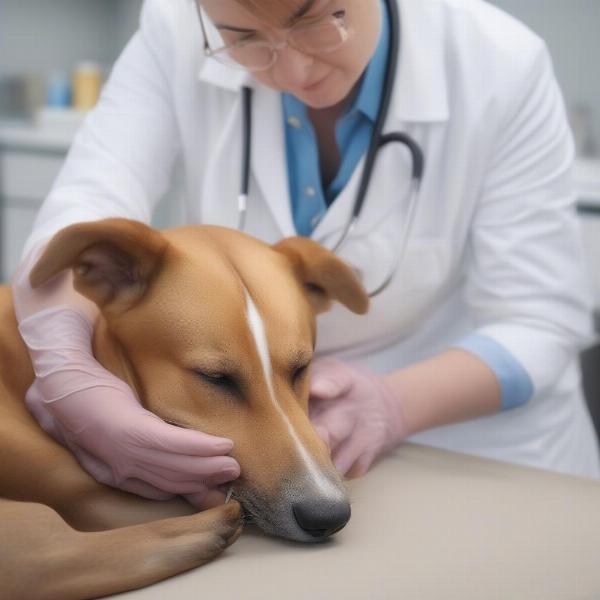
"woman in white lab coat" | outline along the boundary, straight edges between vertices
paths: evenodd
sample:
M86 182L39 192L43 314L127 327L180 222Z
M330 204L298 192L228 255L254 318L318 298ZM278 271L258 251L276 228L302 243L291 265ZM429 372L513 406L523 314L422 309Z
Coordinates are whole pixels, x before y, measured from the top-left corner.
M561 97L544 42L507 15L480 0L398 0L401 19L400 52L392 100L384 131L405 131L424 152L426 167L405 254L391 285L373 300L368 317L359 317L337 308L319 317L318 357L313 369L311 417L332 451L335 462L346 475L362 475L378 457L405 440L553 470L595 477L599 474L597 442L580 388L578 352L591 333L590 307L583 276L570 177L574 151ZM206 55L195 5L187 0L146 0L139 29L119 59L99 103L79 132L61 175L41 209L24 254L39 250L51 234L73 222L120 216L150 222L155 205L168 188L174 163L180 157L185 172L186 222L237 226L242 134L241 86L253 87L251 174L246 231L270 243L299 231L332 248L347 223L360 178L364 151L348 159L348 149L363 133L348 133L348 146L339 147L341 121L355 110L368 130L369 106L384 76L376 67L377 56L385 50L388 15L381 0L318 0L314 2L255 0L204 0L206 29L217 24L227 43L259 39L280 42L290 33L280 24L290 18L297 27L334 20L348 33L338 48L319 55L281 44L269 69L251 72L232 68ZM338 254L363 272L368 290L378 286L393 263L403 226L411 166L407 152L398 144L380 151L359 225ZM102 481L157 498L162 493L200 493L202 489L183 489L142 473L115 469L127 459L99 451L81 463ZM34 313L59 301L36 296L24 283L32 259L23 263L14 287L22 333L44 330ZM94 454L94 444L75 442ZM74 302L67 293L61 304ZM59 409L53 416L61 427Z

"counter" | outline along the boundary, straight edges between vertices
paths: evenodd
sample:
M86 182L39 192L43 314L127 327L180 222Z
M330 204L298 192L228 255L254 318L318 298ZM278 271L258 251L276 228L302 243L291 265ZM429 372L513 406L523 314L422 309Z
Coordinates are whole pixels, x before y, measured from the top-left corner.
M247 531L214 562L144 589L114 596L115 600L149 600L176 599L261 600L564 600L600 598L600 482L511 465L421 446L402 445L364 477L351 482L352 517L348 525L327 544L308 545L267 537L256 531Z

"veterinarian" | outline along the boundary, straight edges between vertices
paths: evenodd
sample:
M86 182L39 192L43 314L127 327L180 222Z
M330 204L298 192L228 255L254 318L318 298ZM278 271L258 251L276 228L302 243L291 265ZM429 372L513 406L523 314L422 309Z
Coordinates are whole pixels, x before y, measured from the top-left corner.
M185 172L187 222L235 226L268 242L295 235L309 236L335 251L360 273L368 291L375 291L368 317L357 317L338 307L320 316L317 356L312 368L310 415L339 469L350 477L364 474L376 459L405 441L595 478L599 474L597 442L581 390L577 355L591 333L590 303L583 276L570 173L575 153L561 95L544 42L512 18L481 0L206 0L146 0L139 28L116 64L99 103L78 133L64 168L39 213L13 286L19 324L38 375L26 402L44 428L71 448L84 467L100 481L156 499L184 493L200 507L222 500L218 486L239 476L239 465L228 455L234 442L170 426L140 407L131 391L93 360L89 343L97 308L72 290L70 273L34 292L26 276L51 235L71 223L119 216L149 223L156 204L168 189L174 163L180 158ZM378 145L359 217L350 228L372 140L387 96L382 133L409 136Z

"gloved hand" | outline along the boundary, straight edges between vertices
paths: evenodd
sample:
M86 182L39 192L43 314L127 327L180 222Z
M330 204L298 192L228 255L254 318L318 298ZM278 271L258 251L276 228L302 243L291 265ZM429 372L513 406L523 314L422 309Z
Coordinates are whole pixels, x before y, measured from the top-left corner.
M231 457L225 456L233 447L233 441L167 424L157 416L143 408L128 385L103 368L93 357L91 346L92 325L84 314L71 306L56 306L25 318L19 323L19 330L30 351L37 378L26 394L26 404L44 429L57 440L70 448L84 469L100 482L152 499L167 499L176 494L185 495L192 504L200 509L215 505L214 494L209 494L209 489L238 477L240 472L239 464Z
M334 463L341 473L350 477L359 477L367 472L376 458L397 446L408 434L402 411L401 402L387 385L382 378L364 368L347 364L332 358L325 358L313 362L310 388L309 415L314 427L330 449Z

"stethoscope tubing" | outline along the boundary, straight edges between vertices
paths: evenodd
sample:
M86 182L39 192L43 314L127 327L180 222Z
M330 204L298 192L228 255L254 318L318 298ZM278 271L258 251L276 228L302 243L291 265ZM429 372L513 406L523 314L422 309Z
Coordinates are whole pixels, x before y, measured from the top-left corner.
M422 150L413 138L404 132L383 133L394 89L400 46L400 33L399 29L400 17L396 0L385 0L389 16L390 28L390 47L387 59L384 87L376 121L373 130L351 216L337 242L332 246L331 251L337 253L350 237L357 225L367 195L379 150L389 143L395 142L405 145L411 155L412 163L411 180L408 195L408 208L401 237L400 247L392 266L379 286L367 294L371 297L376 296L389 286L403 260L410 232L414 219L420 186L424 174L425 162ZM252 126L252 89L244 85L242 92L243 131L242 150L242 175L238 200L239 221L238 230L244 231L246 222L250 177Z
M239 218L238 229L244 232L247 212L247 202L249 190L251 159L252 121L252 89L245 85L242 90L243 131L242 150L242 178L240 184L240 193L238 197L238 210Z

